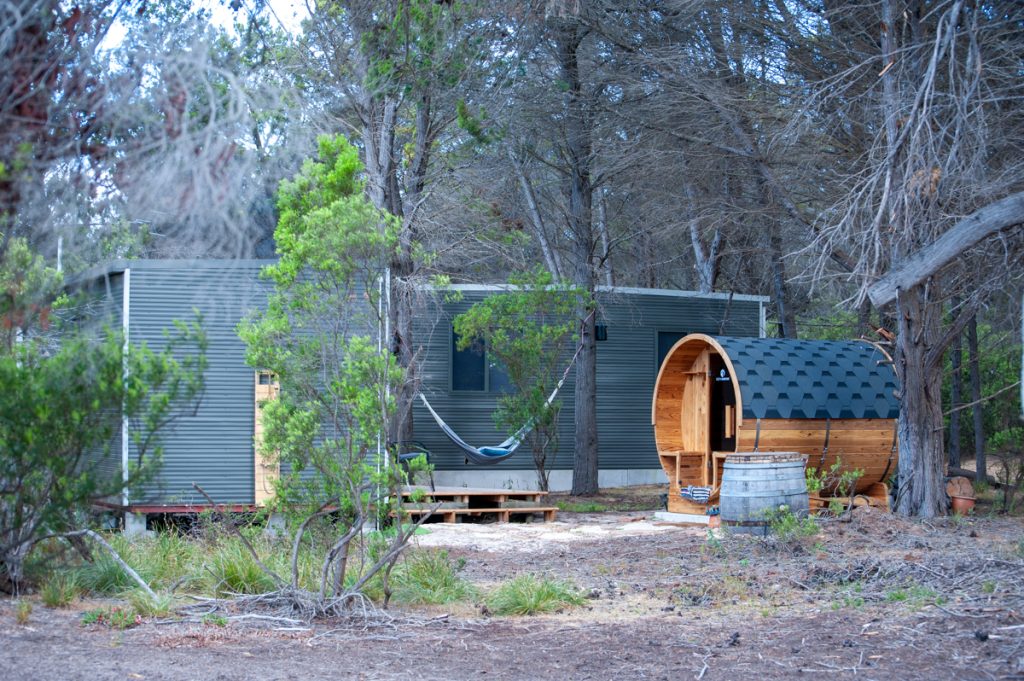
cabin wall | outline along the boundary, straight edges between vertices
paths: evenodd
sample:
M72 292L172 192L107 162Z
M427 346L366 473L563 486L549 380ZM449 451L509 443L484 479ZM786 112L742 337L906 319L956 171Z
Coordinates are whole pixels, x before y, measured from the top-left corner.
M254 370L245 363L245 348L237 333L237 325L250 310L265 307L270 284L258 278L259 270L267 261L144 261L130 264L129 311L130 341L134 344L145 342L156 351L166 346L165 330L173 332L173 320L192 321L195 307L203 314L203 323L209 341L205 391L197 414L181 417L163 433L163 466L159 477L132 498L132 504L206 504L206 500L191 486L195 481L218 503L252 504L254 500ZM132 446L131 456L138 454Z
M598 292L598 324L607 325L608 339L597 343L597 408L601 471L621 471L624 480L628 471L652 471L650 482L662 479L657 472L660 466L651 423L651 396L658 370L658 334L673 332L682 336L693 332L726 333L738 336L757 336L760 330L761 301L752 297L674 295L616 289ZM434 309L419 320L417 343L423 343L423 389L438 414L466 440L475 444L496 444L507 436L495 428L492 415L497 407L498 393L451 391L451 324L454 317L496 290L463 289L461 302L424 306ZM466 465L462 455L442 434L425 408L417 404L414 411L416 437L431 451L435 465L445 483L475 475L488 475L490 480L529 484L533 479L533 462L527 444L517 455L492 467ZM572 468L575 366L559 395L562 404L559 451L553 462L552 487L557 488L570 480L562 472ZM444 476L448 470L458 477ZM606 475L607 484L616 484Z
M75 303L75 315L80 321L82 328L88 333L102 334L107 327L116 332L121 330L123 315L123 274L116 272L92 281L75 292L82 297ZM99 477L106 480L120 480L122 475L122 440L121 429L117 428L114 436L106 446L92 450L87 455L87 460ZM120 499L111 499L113 503Z

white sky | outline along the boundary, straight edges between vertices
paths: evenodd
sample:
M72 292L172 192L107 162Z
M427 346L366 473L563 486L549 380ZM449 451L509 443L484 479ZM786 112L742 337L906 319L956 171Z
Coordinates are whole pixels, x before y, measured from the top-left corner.
M308 16L304 0L268 0L268 12L272 23L277 25L294 34L301 31L301 21ZM209 10L211 14L211 21L214 25L228 29L232 28L236 19L244 13L244 8L238 12L234 12L219 0L193 0L193 5L197 8L201 8ZM110 28L103 43L106 48L121 44L127 29L119 22L115 22Z

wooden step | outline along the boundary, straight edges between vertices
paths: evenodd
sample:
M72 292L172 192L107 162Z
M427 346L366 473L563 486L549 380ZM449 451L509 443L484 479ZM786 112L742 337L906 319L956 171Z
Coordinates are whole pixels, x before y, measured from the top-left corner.
M498 522L509 522L512 515L521 515L544 514L544 522L553 522L559 509L551 506L530 506L532 507L513 508L443 508L433 512L434 516L441 518L444 523L454 523L466 517L492 517ZM418 517L431 512L430 508L423 509L403 509L405 513L413 517Z

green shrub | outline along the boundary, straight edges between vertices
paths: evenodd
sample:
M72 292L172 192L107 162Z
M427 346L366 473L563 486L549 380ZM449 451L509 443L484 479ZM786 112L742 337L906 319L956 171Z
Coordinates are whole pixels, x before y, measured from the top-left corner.
M94 625L99 625L121 630L127 629L141 623L141 617L132 608L114 607L89 610L83 613L80 620L83 626Z
M776 509L769 509L765 514L769 527L770 532L781 542L788 543L817 535L820 529L814 518L809 515L798 515L792 512L788 506L783 505Z
M443 604L472 599L477 596L477 591L471 583L459 576L459 572L464 566L464 560L453 564L447 551L416 552L394 576L394 597L396 601L411 604Z
M122 593L136 586L135 582L112 557L105 553L97 557L92 563L87 563L76 570L75 578L81 586L84 591L99 595L110 595Z
M499 615L529 615L556 611L568 607L580 605L585 602L585 598L573 583L530 574L524 574L500 585L487 600L487 605L492 612Z

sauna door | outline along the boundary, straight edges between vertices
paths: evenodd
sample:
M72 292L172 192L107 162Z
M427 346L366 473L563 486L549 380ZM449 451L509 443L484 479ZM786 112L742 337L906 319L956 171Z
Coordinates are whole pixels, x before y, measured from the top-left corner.
M709 412L710 422L709 426L710 446L712 451L725 451L730 452L736 450L735 410L736 402L732 378L729 374L724 362L719 355L713 355L710 359L711 402Z

